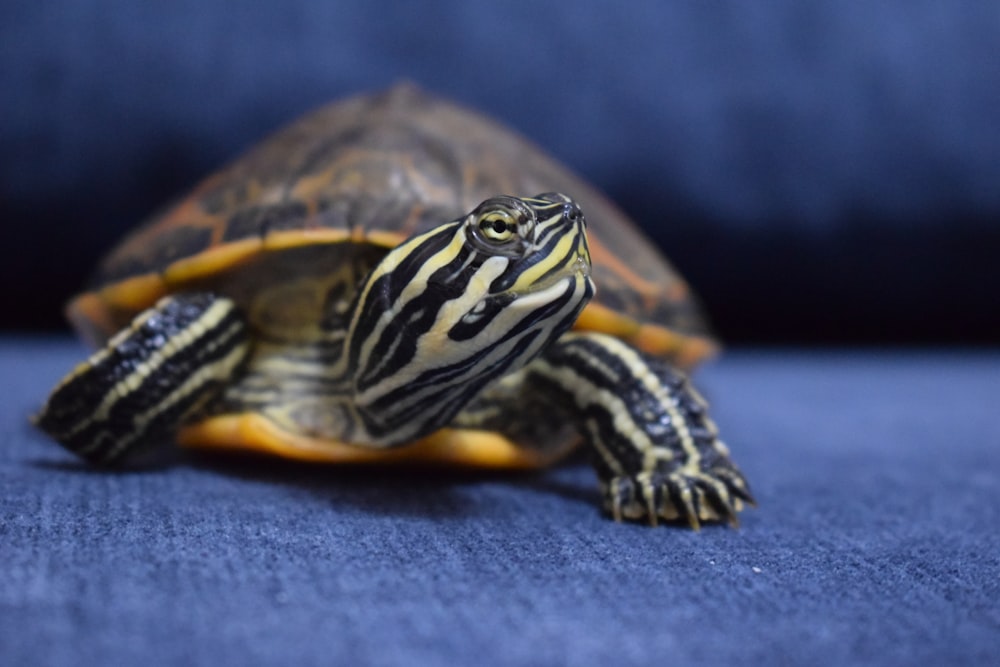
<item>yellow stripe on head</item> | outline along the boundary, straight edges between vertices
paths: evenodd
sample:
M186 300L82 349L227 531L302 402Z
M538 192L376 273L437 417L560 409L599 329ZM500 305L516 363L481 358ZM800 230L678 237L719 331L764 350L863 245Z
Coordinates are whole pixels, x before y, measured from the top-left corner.
M583 215L575 203L564 195L541 195L534 198L492 197L460 220L439 227L399 245L377 266L362 289L349 333L347 363L354 383L355 399L363 427L354 437L372 444L393 444L420 437L447 424L468 400L493 379L520 368L568 329L593 294Z

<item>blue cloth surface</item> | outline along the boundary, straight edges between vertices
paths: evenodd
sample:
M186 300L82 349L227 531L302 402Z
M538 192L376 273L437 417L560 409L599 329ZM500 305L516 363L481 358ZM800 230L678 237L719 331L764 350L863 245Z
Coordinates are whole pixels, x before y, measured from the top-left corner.
M865 2L776 0L764 3L630 2L540 0L500 3L483 0L437 0L413 4L344 0L293 0L239 4L214 0L137 3L133 0L0 2L0 217L4 222L0 285L31 279L33 291L0 290L0 327L59 327L58 306L81 286L94 263L127 229L270 132L319 104L405 79L485 112L516 128L603 189L639 222L700 290L725 338L758 341L1000 341L1000 313L985 307L1000 279L1000 187L1000 52L1000 13L994 0Z
M580 463L533 475L480 475L340 469L236 458L182 457L173 467L114 475L82 467L25 423L53 383L82 355L79 346L62 339L7 339L0 346L0 665L87 665L572 664L818 664L995 664L1000 651L1000 417L1000 354L994 352L818 353L734 350L697 375L735 458L749 478L761 507L743 513L742 528L675 529L615 524L598 513L592 472Z

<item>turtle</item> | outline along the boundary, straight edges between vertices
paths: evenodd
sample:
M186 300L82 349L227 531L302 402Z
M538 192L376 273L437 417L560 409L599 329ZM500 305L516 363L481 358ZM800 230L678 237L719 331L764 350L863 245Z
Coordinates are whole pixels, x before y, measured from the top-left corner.
M627 217L593 188L519 134L491 119L407 83L328 104L281 129L137 227L101 261L88 288L67 305L68 320L98 350L61 380L33 420L42 431L92 465L116 466L165 444L264 453L308 462L436 465L525 470L549 466L583 446L597 471L602 507L613 519L686 525L737 523L738 512L754 502L748 483L732 459L687 371L718 348L696 297L681 276Z

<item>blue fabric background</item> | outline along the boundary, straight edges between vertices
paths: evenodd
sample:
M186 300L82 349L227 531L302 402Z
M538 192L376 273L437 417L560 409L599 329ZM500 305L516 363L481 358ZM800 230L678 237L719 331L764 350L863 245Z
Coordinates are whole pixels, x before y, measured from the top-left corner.
M700 375L726 439L752 484L761 507L744 513L741 530L713 527L701 531L614 524L597 511L594 475L582 464L528 476L429 475L412 470L388 473L221 459L188 459L166 469L124 475L92 472L27 427L24 417L82 350L66 342L0 339L0 425L0 663L7 665L420 665L696 664L701 665L995 665L1000 651L1000 457L996 405L1000 389L1000 354L815 354L734 353Z
M614 524L599 515L591 470L577 463L536 475L507 477L343 470L260 461L183 457L172 467L125 475L90 472L32 430L25 419L83 350L65 340L8 336L0 343L0 665L379 664L995 664L1000 651L1000 430L997 426L1000 362L997 352L845 353L736 351L698 375L725 436L761 503L737 531L710 527L701 532ZM125 229L265 134L320 103L405 78L503 119L592 180L637 219L699 289L724 338L744 342L999 342L1000 228L1000 9L994 1L700 3L565 1L407 3L307 0L265 3L12 0L0 8L0 329L60 327L59 307Z
M32 287L0 291L0 327L58 326L60 303L78 289L95 260L126 228L270 131L320 103L406 78L505 120L591 179L637 218L701 291L724 337L743 341L1000 341L1000 313L989 304L1000 281L1000 187L1000 10L993 0L964 1L689 3L534 0L501 4L476 0L410 3L307 0L235 4L212 0L137 3L130 0L16 0L0 5L0 217L5 227L0 282Z

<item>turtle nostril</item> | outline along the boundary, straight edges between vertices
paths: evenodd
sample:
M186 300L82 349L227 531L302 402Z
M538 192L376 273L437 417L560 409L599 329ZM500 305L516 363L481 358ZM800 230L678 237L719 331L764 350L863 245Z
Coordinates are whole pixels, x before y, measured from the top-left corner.
M572 222L584 223L585 219L582 211L578 205L574 202L570 201L564 205L564 216Z

